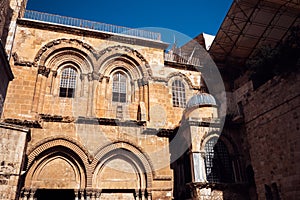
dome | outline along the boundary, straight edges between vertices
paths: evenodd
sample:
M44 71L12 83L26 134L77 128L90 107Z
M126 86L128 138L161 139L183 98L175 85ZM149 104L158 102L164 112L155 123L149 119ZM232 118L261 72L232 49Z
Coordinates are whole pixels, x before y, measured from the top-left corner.
M217 105L214 97L211 95L207 93L198 93L192 97L187 103L186 108L190 108L195 106L199 106L210 105L215 106Z

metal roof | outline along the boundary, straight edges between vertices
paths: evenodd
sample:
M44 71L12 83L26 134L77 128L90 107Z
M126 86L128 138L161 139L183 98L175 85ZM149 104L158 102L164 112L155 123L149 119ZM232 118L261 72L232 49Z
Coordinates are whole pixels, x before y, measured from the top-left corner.
M209 52L218 66L222 69L239 70L244 66L246 61L255 51L257 49L264 45L269 45L273 48L282 41L288 34L290 29L294 26L300 25L300 0L234 0L210 48Z
M208 105L212 106L216 106L217 105L215 99L212 95L207 93L202 93L200 92L191 97L187 103L186 108L196 107Z

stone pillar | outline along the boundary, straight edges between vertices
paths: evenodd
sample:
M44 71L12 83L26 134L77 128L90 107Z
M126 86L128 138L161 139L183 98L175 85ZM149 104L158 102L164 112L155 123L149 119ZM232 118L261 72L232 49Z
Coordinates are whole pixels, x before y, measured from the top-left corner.
M75 200L79 200L79 191L76 189L74 190Z
M145 85L144 88L144 94L145 98L144 99L146 111L145 116L146 118L144 119L149 120L149 83Z
M199 152L193 151L191 152L190 152L192 176L193 176L192 179L193 182L206 182L205 164L204 162L205 152Z
M146 200L145 197L145 191L143 190L141 190L140 199L142 200Z
M146 197L147 200L152 200L152 194L151 190L147 189L149 190L146 189L145 191L147 199Z
M23 189L22 193L21 200L28 200L29 194L30 194L30 190L26 189Z
M80 200L85 200L84 191L85 190L81 190L79 191L80 195Z
M30 192L29 199L27 200L33 200L36 198L34 198L36 191L36 189L31 189Z
M139 199L139 190L137 189L135 189L134 195L134 199L137 200Z
M35 88L34 90L34 94L32 107L32 111L36 113L40 112L42 111L44 98L46 91L46 82L50 72L50 69L45 67L46 66L38 66L38 71Z
M95 194L96 200L100 200L100 198L102 190L100 189L96 191Z

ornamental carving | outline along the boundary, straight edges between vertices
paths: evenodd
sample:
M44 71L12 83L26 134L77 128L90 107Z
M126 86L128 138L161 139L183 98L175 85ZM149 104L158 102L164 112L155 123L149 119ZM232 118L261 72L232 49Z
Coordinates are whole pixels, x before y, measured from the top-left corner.
M34 62L38 62L40 59L43 53L48 50L48 49L52 47L63 43L70 44L74 44L78 46L80 46L84 49L88 50L90 52L97 58L97 52L88 44L76 39L69 39L61 38L63 39L58 39L50 42L41 48L38 52L34 60Z
M126 52L131 53L138 58L144 63L146 68L150 68L150 66L146 60L143 56L142 54L141 54L136 50L127 46L124 46L118 45L116 46L108 47L99 52L99 57L103 56L103 55L112 51L118 52L116 51L120 50L124 50Z
M15 51L12 55L14 61L14 65L19 66L31 67L34 66L34 63L28 61L24 61L20 60L16 52Z
M45 66L39 66L38 69L38 74L40 74L48 78L50 72L50 68L46 68Z

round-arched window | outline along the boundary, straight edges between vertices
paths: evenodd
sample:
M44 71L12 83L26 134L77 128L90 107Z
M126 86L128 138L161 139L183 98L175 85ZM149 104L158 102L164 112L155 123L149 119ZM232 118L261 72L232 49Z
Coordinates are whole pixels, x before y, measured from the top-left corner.
M127 77L124 73L117 71L119 72L114 73L113 78L112 98L112 101L117 102L126 102L127 90Z
M75 93L76 85L77 72L74 68L70 67L67 67L63 69L61 73L60 84L59 98L60 97L62 97L73 98Z

